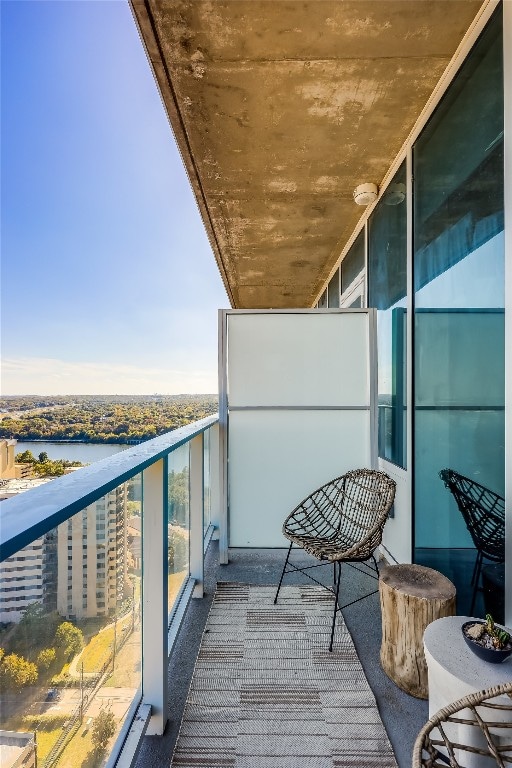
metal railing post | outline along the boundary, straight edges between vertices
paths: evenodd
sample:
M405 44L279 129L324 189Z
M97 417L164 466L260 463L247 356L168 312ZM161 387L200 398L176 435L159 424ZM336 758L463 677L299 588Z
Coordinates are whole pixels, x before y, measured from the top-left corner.
M219 426L218 423L210 427L210 484L211 524L214 526L215 530L212 538L218 540L219 536L220 520L220 507L221 503L220 492L220 445Z
M203 432L192 439L190 443L190 480L189 484L190 502L190 575L195 581L194 591L192 596L198 598L204 595L204 547L203 543L204 537L204 449Z
M151 716L146 735L162 735L167 721L168 704L167 699L167 656L168 578L167 547L167 470L168 460L164 457L143 471L142 570L143 576L142 615L142 679L143 703L151 705Z
M229 563L229 533L228 528L229 524L228 503L228 469L227 465L228 457L227 427L228 423L227 371L227 310L219 310L219 436L219 491L220 495L219 538L219 563L224 565Z

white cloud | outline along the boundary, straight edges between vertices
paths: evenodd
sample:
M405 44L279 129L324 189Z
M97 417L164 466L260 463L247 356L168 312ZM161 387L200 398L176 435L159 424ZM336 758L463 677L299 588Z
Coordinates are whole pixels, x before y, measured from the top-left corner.
M166 368L86 362L70 362L53 358L21 357L2 359L2 395L45 394L145 394L216 393L217 387L217 370L177 370Z

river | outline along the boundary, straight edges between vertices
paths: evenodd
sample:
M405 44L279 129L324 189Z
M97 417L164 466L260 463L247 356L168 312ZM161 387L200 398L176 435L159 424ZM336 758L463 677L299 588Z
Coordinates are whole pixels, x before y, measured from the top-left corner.
M53 460L60 459L64 459L72 461L79 461L85 464L89 464L115 454L132 446L116 444L100 443L60 442L36 441L18 441L14 451L17 454L29 449L36 458L41 452L46 452L49 458Z

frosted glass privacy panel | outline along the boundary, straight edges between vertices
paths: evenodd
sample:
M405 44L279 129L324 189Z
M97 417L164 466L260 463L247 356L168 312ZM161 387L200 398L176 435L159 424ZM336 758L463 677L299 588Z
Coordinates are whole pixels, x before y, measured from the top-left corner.
M231 411L229 419L229 547L284 547L286 543L281 531L284 519L295 506L318 487L351 469L370 466L370 415L368 410L266 411Z
M229 407L260 406L321 406L368 407L370 398L368 365L369 353L369 313L348 311L336 313L306 313L228 314L228 389Z

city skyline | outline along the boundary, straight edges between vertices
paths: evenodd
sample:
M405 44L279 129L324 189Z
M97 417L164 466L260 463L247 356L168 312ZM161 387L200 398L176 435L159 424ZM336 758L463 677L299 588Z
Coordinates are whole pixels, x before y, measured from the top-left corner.
M230 306L128 4L122 0L97 3L26 2L1 3L2 25L2 394L149 394L208 393L217 391L217 308Z

